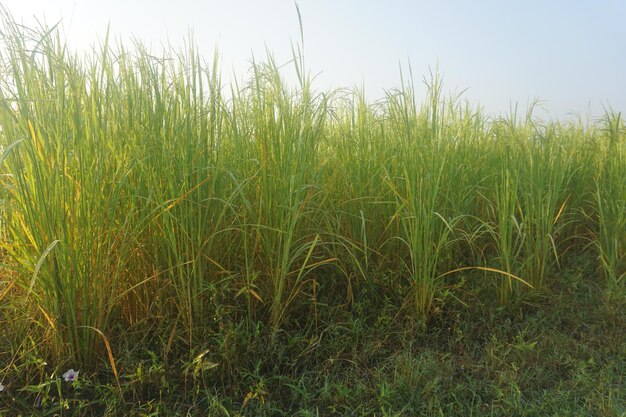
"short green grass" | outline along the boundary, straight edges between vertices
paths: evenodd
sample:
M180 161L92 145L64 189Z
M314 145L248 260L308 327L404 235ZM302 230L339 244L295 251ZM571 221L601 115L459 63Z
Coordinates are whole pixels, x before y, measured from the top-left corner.
M271 53L263 61L253 60L247 83L222 85L217 57L207 64L192 43L183 51L166 50L158 57L138 43L130 49L106 39L88 55L71 54L56 28L24 28L3 8L0 29L0 250L0 415L133 415L466 416L625 415L626 407L625 281L626 267L626 131L621 113L611 112L592 124L542 122L531 113L492 117L454 97L446 97L438 74L426 78L427 95L420 101L411 72L379 102L369 103L361 90L316 91L297 46L291 63L300 82L289 87ZM61 375L70 368L81 371L76 382L65 382Z

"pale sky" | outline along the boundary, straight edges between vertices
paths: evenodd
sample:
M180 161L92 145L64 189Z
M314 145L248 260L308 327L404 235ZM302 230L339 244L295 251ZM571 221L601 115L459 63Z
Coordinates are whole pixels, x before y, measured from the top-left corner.
M535 98L542 99L545 110L537 114L544 118L566 118L569 114L599 116L608 105L617 111L626 111L626 0L456 0L391 0L383 1L299 0L304 29L304 53L309 72L317 77L313 86L321 89L364 85L370 99L381 97L385 90L399 85L399 63L410 63L417 83L437 65L444 78L444 88L448 93L467 89L463 96L474 105L480 104L491 114L505 113L517 102L522 109ZM191 29L202 54L209 61L218 46L225 76L233 72L240 77L246 73L253 52L257 58L264 56L266 47L273 52L279 64L291 58L291 42L299 42L300 34L294 2L289 0L175 0L1 0L17 19L32 25L34 15L51 24L61 20L68 44L74 49L85 49L104 37L108 23L115 38L125 41L134 37L152 46L152 52L158 52L162 43L180 45Z

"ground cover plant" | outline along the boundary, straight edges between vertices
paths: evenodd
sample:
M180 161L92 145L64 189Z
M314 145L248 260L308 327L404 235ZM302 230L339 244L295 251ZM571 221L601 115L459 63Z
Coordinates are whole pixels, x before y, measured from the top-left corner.
M292 87L271 55L252 62L249 78L243 83L222 84L217 57L207 63L193 46L156 55L138 42L129 48L106 37L89 55L71 53L56 27L25 28L3 10L0 28L0 258L0 415L7 415L269 415L325 416L330 415L584 415L617 416L626 414L625 278L626 262L626 127L620 113L611 111L595 123L542 121L531 112L495 118L444 92L439 75L426 77L427 95L420 100L411 72L381 100L368 103L362 90L316 91L297 46L291 64L299 82Z

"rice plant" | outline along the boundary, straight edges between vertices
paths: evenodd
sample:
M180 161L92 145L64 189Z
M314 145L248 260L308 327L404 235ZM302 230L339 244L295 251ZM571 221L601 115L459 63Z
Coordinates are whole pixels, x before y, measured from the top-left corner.
M606 123L604 137L606 153L600 164L598 173L595 178L595 187L594 194L597 211L598 230L595 237L595 241L599 255L600 264L607 282L607 294L609 298L616 297L624 297L624 280L626 273L626 158L624 142L626 138L624 124L620 113L607 113L605 117Z
M267 327L275 341L284 329L317 325L320 315L350 314L362 304L381 302L425 321L444 309L451 298L460 301L469 293L487 303L517 305L510 302L533 291L550 292L560 265L578 252L597 254L609 294L618 299L624 281L625 191L624 122L616 113L591 126L539 121L530 113L521 121L515 113L496 119L452 96L445 96L440 75L432 73L421 94L410 75L377 102L368 102L363 88L317 91L297 45L286 67L269 53L261 60L253 57L246 81L223 84L217 52L207 63L190 40L181 51L169 47L157 54L138 42L129 47L106 38L83 56L69 51L57 27L30 29L16 24L5 9L2 13L0 48L1 239L3 271L0 299L3 310L23 314L36 330L41 349L49 360L73 362L96 369L101 361L116 374L117 341L132 338L142 349L159 351L165 361L206 350L206 345L217 339L226 347L226 334L241 324L251 335ZM486 271L485 280L465 285L469 270ZM283 73L294 70L298 81L290 85Z

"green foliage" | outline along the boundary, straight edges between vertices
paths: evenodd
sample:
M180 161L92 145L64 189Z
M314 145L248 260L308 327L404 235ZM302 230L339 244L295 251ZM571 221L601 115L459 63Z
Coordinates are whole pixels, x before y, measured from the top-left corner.
M491 119L454 96L445 98L438 73L425 80L427 95L422 105L412 75L377 103L367 103L363 90L319 92L314 89L299 48L294 46L292 64L299 81L291 87L270 52L263 61L252 60L248 82L223 86L217 56L207 66L192 42L185 51L166 50L158 58L138 42L131 50L111 44L108 34L100 46L82 57L69 51L56 28L29 29L17 24L3 8L0 30L0 259L0 385L0 404L11 411L64 415L160 415L206 413L214 415L416 415L466 415L467 408L497 415L595 414L619 415L624 364L616 353L624 344L614 340L606 349L575 340L554 319L570 301L563 293L583 290L610 318L624 303L626 216L626 132L621 114L610 112L593 126L541 122L531 114ZM602 318L571 314L571 320L591 320L600 336L614 337L614 329L602 328ZM69 368L81 368L81 380L68 386L59 375ZM586 275L571 282L559 278L565 265Z

